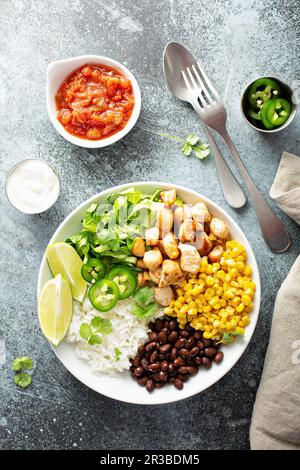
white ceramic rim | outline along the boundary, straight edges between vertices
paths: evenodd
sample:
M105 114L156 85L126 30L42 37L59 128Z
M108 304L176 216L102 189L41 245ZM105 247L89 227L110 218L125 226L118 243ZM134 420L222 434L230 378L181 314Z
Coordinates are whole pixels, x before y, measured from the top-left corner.
M80 376L76 368L70 367L66 361L59 355L59 350L49 343L54 352L57 357L70 373L85 385L93 390L110 398L127 403L148 405L163 404L180 401L195 395L207 389L213 385L226 375L229 370L233 368L247 348L255 329L259 314L261 298L261 288L259 272L255 256L251 247L243 231L225 210L208 198L195 191L179 185L162 182L145 182L135 182L122 184L103 191L89 198L72 211L59 226L51 238L49 244L54 243L58 234L74 215L84 207L89 205L100 198L105 198L113 192L121 191L131 187L151 186L154 190L160 188L164 189L175 188L180 194L180 191L186 191L192 196L206 203L213 213L214 209L219 212L230 222L230 226L238 232L247 251L248 259L251 258L251 265L253 272L253 278L256 283L256 289L254 303L254 308L251 314L251 322L246 329L247 339L239 344L240 348L237 354L234 362L223 367L222 373L214 380L208 380L204 388L201 381L192 391L187 391L185 387L174 398L168 399L162 399L159 389L152 394L145 395L151 397L148 402L142 399L135 399L130 396L120 399L117 386L108 392L101 389L101 376L95 376L99 378L100 386L97 388L84 377ZM37 299L39 299L42 287L42 277L44 269L49 269L48 267L45 253L44 252L39 271L37 289ZM190 379L189 383L198 376L198 374ZM144 390L144 387L139 388Z
M60 135L73 144L86 148L102 148L110 145L116 142L125 136L134 126L139 116L141 109L141 92L137 81L132 73L122 64L115 60L105 56L91 55L84 55L70 58L52 62L48 65L47 70L46 104L49 117L53 125ZM55 98L55 94L62 82L55 88L55 93L51 92L51 87L53 80L51 76L55 71L59 67L66 64L70 65L70 72L65 75L65 80L70 73L86 63L95 64L101 64L113 67L122 72L131 82L133 90L135 101L132 113L127 123L124 128L111 136L98 140L90 140L77 137L67 132L63 126L58 120L56 116ZM76 63L73 68L72 65Z

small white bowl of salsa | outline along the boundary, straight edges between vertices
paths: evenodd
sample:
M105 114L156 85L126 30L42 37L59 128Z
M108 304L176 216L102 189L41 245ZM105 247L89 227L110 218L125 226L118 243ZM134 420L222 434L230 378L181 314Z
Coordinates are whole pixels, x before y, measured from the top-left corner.
M47 110L51 121L57 131L68 141L79 146L89 148L101 148L114 143L126 135L134 126L140 113L141 105L141 95L139 86L134 76L125 66L114 60L104 56L86 55L53 62L48 65L47 72Z

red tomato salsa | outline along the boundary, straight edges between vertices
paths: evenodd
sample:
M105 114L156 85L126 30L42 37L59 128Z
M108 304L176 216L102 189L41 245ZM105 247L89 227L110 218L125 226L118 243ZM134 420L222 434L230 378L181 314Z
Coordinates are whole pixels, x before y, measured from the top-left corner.
M90 65L86 64L73 72L63 83L60 87L56 95L57 118L68 132L78 137L93 140L97 140L102 139L114 134L124 128L130 118L134 104L134 96L131 81L119 71L111 67L103 65Z

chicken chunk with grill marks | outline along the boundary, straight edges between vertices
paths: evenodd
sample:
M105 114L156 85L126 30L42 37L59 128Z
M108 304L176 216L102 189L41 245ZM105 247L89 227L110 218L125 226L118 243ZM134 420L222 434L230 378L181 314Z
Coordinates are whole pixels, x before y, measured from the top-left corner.
M173 189L164 191L160 193L160 197L166 206L170 207L175 203L176 199L176 191L173 187Z
M171 287L167 286L163 288L159 287L154 288L154 293L156 302L160 305L164 307L167 307L170 303L173 298L174 298L174 294Z
M143 239L141 238L136 238L134 241L132 249L132 255L138 257L143 257L145 253L145 243Z
M157 227L152 227L145 230L145 234L146 244L150 246L154 246L158 245L159 241L159 228Z
M229 234L230 236L229 230L227 226L224 221L218 218L212 218L211 222L210 223L210 229L213 235L214 235L219 239L225 240L229 239Z
M163 259L160 250L156 247L155 246L152 250L148 251L146 251L144 255L143 260L147 268L148 269L153 271L154 270L161 266Z
M149 270L149 273L150 281L154 282L155 284L159 284L160 279L162 271L162 270L161 266L154 271Z
M174 259L178 258L179 255L178 244L173 233L169 232L170 233L166 234L162 241L163 246L166 254L170 259Z
M186 244L179 244L178 247L181 253L180 264L182 271L188 272L194 274L196 274L199 270L201 258L200 255L195 246Z
M172 231L173 227L174 219L173 211L167 207L163 207L158 213L157 218L157 227L158 227L161 239L168 233Z
M211 216L205 203L201 202L199 202L192 207L192 216L195 221L203 224L206 222L210 222L211 220Z
M199 252L201 256L206 256L212 250L213 246L213 242L209 239L208 235L204 232L202 232L202 233L197 239L196 247Z
M159 287L165 287L169 285L175 284L182 278L183 274L178 263L176 261L170 260L164 260L162 264L162 270L160 279L159 283Z
M217 245L209 252L208 257L211 263L215 263L220 261L221 257L223 256L224 250L222 246L221 245Z

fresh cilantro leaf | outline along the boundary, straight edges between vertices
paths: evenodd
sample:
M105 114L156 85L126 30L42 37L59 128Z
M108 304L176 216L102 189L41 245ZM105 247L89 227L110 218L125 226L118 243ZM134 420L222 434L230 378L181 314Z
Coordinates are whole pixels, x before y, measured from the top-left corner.
M91 334L91 335L88 340L88 343L91 345L101 344L102 341L100 336L97 334Z
M121 352L116 346L114 350L115 352L115 357L114 362L118 362L120 360L121 354Z
M185 143L188 144L193 147L194 146L199 142L199 138L196 134L192 133L190 133L186 138Z
M93 333L92 329L88 323L82 323L80 326L79 333L82 338L88 340L92 334Z
M229 344L233 342L233 338L232 335L231 335L226 332L224 332L223 335L222 339L218 342L221 343L225 344Z
M12 365L12 370L16 372L21 370L22 368L22 361L21 363L22 359L20 358L15 358Z
M94 317L91 321L91 326L95 329L97 333L108 334L110 334L112 331L112 325L110 320L97 316L98 317Z
M191 154L193 149L191 145L187 143L184 143L181 148L181 151L184 156L190 156Z
M210 150L208 144L203 144L198 146L197 146L193 148L194 153L196 158L203 159L210 155Z
M17 385L22 388L26 388L32 383L32 379L31 375L25 372L21 372L21 373L15 375L14 380L16 384Z
M134 299L137 303L139 305L143 307L145 306L154 300L154 293L152 289L148 287L144 287L140 289L134 294Z
M134 304L132 307L131 312L138 318L143 319L145 315L145 309L139 305L138 304Z
M24 369L28 370L32 370L33 368L33 362L32 358L28 357L22 357L21 360L23 368Z
M148 304L145 309L145 315L146 317L154 315L157 312L158 308L158 304L155 302L151 302L153 303Z

